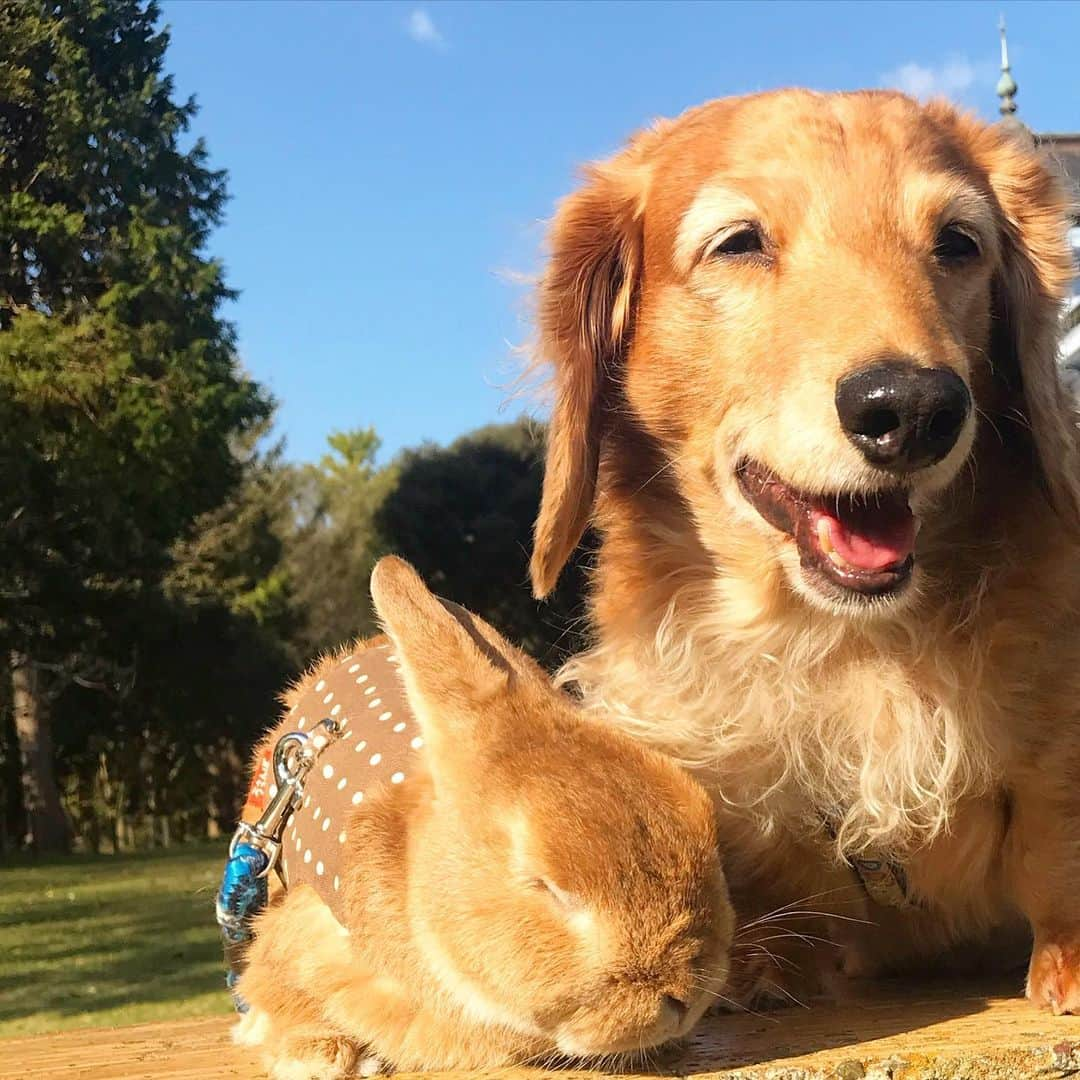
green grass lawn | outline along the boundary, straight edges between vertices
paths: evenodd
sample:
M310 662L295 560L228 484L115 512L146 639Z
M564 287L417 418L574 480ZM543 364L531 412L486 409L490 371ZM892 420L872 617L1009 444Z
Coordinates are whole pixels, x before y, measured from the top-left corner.
M0 864L0 1037L85 1027L129 1024L161 1019L227 1014L232 1007L225 988L221 950L212 908L225 857L224 841L114 857L75 856L56 860L21 860Z

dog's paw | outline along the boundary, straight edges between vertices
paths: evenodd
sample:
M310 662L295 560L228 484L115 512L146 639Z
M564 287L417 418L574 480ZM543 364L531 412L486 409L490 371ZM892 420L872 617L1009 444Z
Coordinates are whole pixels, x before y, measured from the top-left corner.
M1055 1015L1070 1014L1080 1014L1080 943L1063 945L1050 941L1037 941L1032 954L1026 988L1027 997L1038 1007L1051 1009Z

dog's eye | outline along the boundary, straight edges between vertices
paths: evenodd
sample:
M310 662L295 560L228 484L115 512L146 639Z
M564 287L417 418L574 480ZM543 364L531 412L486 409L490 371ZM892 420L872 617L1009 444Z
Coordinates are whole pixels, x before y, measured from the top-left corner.
M707 258L736 258L746 256L761 255L765 249L762 234L758 226L752 222L745 222L732 227L716 240L707 251Z
M967 261L976 257L981 253L977 240L967 232L953 224L941 229L936 238L934 248L934 257L942 263L954 263Z

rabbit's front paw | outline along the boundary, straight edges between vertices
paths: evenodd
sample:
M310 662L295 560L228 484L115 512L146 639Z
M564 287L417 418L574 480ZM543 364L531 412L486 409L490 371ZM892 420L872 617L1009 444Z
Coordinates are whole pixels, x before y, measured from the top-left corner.
M377 1055L368 1053L360 1059L356 1069L356 1076L361 1077L369 1077L391 1073L393 1069Z
M268 1015L260 1009L252 1008L243 1013L231 1029L232 1040L236 1045L250 1047L262 1046L267 1042L270 1036L270 1020Z
M357 1075L356 1071L359 1055L357 1046L349 1040L338 1037L324 1037L292 1042L273 1056L269 1070L272 1080L344 1080Z
M1070 1014L1080 1014L1080 942L1073 940L1066 944L1053 940L1037 939L1031 958L1027 982L1027 997L1037 1006L1051 1009L1055 1015Z

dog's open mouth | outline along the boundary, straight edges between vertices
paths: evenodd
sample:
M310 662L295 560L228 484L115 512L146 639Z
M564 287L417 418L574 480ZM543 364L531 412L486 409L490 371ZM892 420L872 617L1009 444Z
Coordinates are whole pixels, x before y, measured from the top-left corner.
M888 595L901 589L911 577L917 526L906 492L900 489L863 495L846 494L810 495L790 487L762 464L744 459L735 472L744 497L768 523L794 538L804 571L846 591L870 597Z

